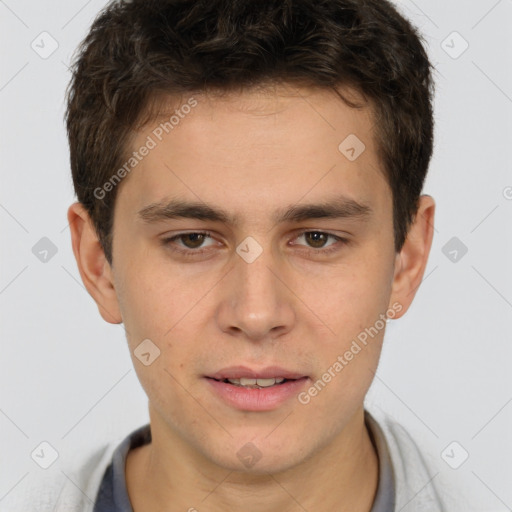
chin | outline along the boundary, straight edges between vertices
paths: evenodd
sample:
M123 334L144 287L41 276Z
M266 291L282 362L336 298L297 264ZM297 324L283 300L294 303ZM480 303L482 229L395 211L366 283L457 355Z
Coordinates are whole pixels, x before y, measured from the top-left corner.
M230 442L228 446L221 447L218 451L213 453L210 449L204 454L212 463L225 469L236 473L240 475L259 475L276 474L284 472L303 462L300 454L304 452L304 448L296 447L292 444L288 443L279 443L280 446L274 445L263 438L259 440L256 438L252 441L248 440L244 440L237 442Z

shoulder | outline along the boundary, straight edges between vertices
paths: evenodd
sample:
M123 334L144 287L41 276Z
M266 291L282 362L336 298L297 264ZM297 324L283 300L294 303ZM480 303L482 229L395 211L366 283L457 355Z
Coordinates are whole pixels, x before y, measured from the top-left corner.
M396 502L396 509L405 512L469 512L474 510L466 499L461 480L455 475L453 470L446 465L434 444L425 439L420 443L399 423L385 413L375 411L367 412L367 418L379 427L388 447L395 482Z
M101 446L86 458L79 461L67 461L65 466L56 464L45 470L35 470L27 474L0 502L0 512L92 512L95 500L104 472L112 460L112 455L118 445L117 441Z

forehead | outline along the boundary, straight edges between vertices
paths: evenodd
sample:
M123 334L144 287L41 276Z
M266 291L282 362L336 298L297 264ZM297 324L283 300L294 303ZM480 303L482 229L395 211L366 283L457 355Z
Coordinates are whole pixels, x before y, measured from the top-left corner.
M350 108L333 91L281 86L222 95L210 94L193 94L169 99L160 115L136 132L130 144L130 151L140 152L145 146L150 148L124 180L121 201L130 203L133 208L141 208L170 196L229 205L238 212L253 208L252 212L274 210L278 203L294 203L307 196L310 200L321 199L336 192L363 203L389 202L391 193L376 153L372 110L368 107L358 109ZM346 90L342 93L354 99L353 91Z

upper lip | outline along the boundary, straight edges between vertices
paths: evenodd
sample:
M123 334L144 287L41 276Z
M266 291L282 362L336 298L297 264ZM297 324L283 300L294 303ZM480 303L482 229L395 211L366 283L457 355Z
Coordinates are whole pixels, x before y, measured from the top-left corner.
M292 379L299 379L306 376L304 374L288 370L278 366L271 366L259 369L254 369L244 366L230 366L222 369L212 374L206 375L206 377L216 379L214 380L235 379L246 378L261 379L277 377L277 378Z

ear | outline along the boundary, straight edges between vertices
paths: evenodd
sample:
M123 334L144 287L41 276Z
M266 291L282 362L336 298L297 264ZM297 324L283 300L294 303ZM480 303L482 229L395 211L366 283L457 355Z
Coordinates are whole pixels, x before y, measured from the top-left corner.
M122 323L122 319L114 284L112 269L106 258L91 220L84 206L77 201L68 208L67 216L71 233L73 251L78 267L81 278L87 290L95 301L102 317L106 321L113 324Z
M417 290L421 283L427 263L433 238L435 205L434 199L427 195L422 195L419 200L419 207L404 244L400 252L396 256L390 305L397 303L401 304L402 308L393 318L399 318L405 314L413 300Z

